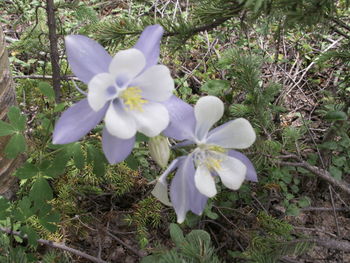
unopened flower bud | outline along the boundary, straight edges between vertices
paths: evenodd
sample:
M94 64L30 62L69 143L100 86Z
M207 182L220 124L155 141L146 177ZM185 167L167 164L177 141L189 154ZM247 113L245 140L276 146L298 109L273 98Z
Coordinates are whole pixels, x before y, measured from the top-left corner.
M167 166L170 155L170 150L169 143L167 138L161 135L158 136L150 138L149 142L148 142L150 154L152 158L160 167L164 168Z

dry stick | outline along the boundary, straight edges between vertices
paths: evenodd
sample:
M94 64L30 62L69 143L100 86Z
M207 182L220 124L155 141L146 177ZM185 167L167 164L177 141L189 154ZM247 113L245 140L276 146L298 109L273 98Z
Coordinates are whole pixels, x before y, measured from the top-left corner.
M65 245L64 244L51 241L42 239L38 239L37 242L41 244L46 245L50 247L60 249L69 252L78 256L89 260L93 262L100 263L107 263L107 261L94 257L76 249L68 247ZM0 227L0 231L12 235L10 234L15 235L26 239L28 237L21 235L21 233L17 231L10 231L12 230L6 228Z
M129 245L127 244L122 240L108 231L103 230L105 231L104 232L115 240L123 246L125 247L132 252L137 256L141 258L147 255L148 254L145 254L135 249Z
M350 185L342 180L338 180L331 176L331 174L326 170L320 168L316 166L311 165L308 163L304 161L296 162L292 162L278 161L278 163L284 165L289 166L300 167L304 168L309 171L323 179L334 185L338 187L348 194L350 194Z
M320 56L318 56L314 61L310 63L308 67L304 70L303 74L302 74L297 82L284 94L285 96L289 94L292 90L300 84L306 74L311 68L318 60ZM324 54L326 52L332 48L345 37L340 37L340 38L330 45L324 50L322 51L320 55Z
M147 256L141 252L138 251L129 245L127 244L122 240L108 231L109 230L99 229L101 230L106 234L113 238L114 239L120 244L132 252L137 256L141 258L145 256ZM93 228L82 222L79 216L74 217L85 227L95 232L98 232L99 230Z
M14 79L46 79L53 79L53 76L47 75L19 75L11 77ZM77 77L73 76L60 76L60 79L65 80L69 80L80 81Z
M350 209L343 207L345 208L334 208L334 209L331 207L307 207L299 209L302 211L313 211L318 212L333 211L333 210L342 212L345 211L350 211Z
M49 35L50 47L50 53L52 69L53 88L55 93L55 99L58 104L60 101L61 92L60 87L60 74L59 57L57 40L55 15L54 2L53 0L47 0L47 4L46 8L48 20Z
M314 243L320 246L330 249L334 249L346 252L350 252L350 242L342 240L330 239L323 239L312 238L308 239L298 239L286 242L284 242L288 244L304 242L309 242Z
M350 31L350 26L345 23L341 20L334 17L330 17L331 20L340 26L344 28L349 31Z

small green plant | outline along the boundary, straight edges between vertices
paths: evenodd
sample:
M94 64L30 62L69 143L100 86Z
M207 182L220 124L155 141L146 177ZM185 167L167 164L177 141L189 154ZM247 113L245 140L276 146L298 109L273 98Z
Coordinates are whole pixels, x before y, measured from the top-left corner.
M185 236L181 228L176 224L170 224L170 235L172 240L176 247L168 251L163 251L144 258L142 259L142 263L161 262L174 263L182 262L187 263L219 263L221 262L215 253L215 251L211 244L210 235L206 231L202 230L193 230Z

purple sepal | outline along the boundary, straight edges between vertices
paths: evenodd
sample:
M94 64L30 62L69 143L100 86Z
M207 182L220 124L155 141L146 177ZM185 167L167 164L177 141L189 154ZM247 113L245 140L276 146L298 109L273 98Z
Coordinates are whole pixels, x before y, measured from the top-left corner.
M108 105L106 104L100 111L96 112L92 110L88 103L87 99L83 99L70 107L64 112L56 123L53 134L53 144L65 144L77 141L85 135L98 124L100 123L102 119L105 115Z
M158 62L160 50L160 43L164 30L161 25L150 25L152 26L147 26L143 31L134 47L135 48L141 51L144 55L146 59L146 64L145 69L149 67L157 64Z
M185 220L186 214L189 210L198 215L201 215L207 202L208 198L200 193L195 186L194 178L195 170L192 156L190 155L185 159L181 160L174 178L171 183L170 190L170 194L171 202L173 205L178 218L178 222L181 223Z
M193 107L188 104L182 100L173 95L166 101L161 103L166 107L169 113L170 121L168 126L163 132L164 135L178 140L192 139L194 133L196 120L195 119Z
M65 37L66 52L69 64L74 74L82 81L87 84L95 75L99 73L108 72L108 68L112 58L104 48L99 44L93 40L87 37L80 35L70 35Z
M129 139L123 140L111 135L107 130L105 126L103 130L102 141L103 151L106 157L110 164L115 164L120 162L126 159L127 157L131 152L134 146L135 142L135 136Z
M239 160L245 164L247 168L246 180L254 182L258 182L257 174L255 169L253 165L249 159L248 158L248 157L243 154L239 152L234 150L230 150L229 152L228 150L228 155L235 158Z

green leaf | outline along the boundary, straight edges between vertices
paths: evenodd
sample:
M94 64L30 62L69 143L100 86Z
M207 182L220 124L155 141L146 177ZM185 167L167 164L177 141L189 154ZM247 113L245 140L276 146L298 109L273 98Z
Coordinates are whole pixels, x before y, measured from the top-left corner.
M210 236L206 231L202 230L193 230L186 236L186 240L190 243L195 243L197 239L198 240L202 241L208 245L210 244Z
M223 95L225 90L227 90L230 86L230 82L225 80L209 80L201 87L201 91L207 93L208 95L219 96Z
M332 163L336 166L340 167L345 166L346 162L347 162L347 158L344 156L333 156L332 159Z
M11 106L7 114L8 117L11 125L17 130L20 131L24 131L25 129L26 124L26 120L25 116L21 114L19 107Z
M294 204L290 204L287 208L286 213L287 215L292 216L298 216L300 212L300 209Z
M330 111L325 115L325 119L331 121L345 120L344 121L348 119L348 117L346 113L342 111Z
M88 146L87 144L88 154L88 162L93 164L93 173L96 175L100 175L105 173L105 158L103 154L95 147L93 145L89 144Z
M218 214L212 211L212 202L208 202L208 203L204 210L203 214L210 218L211 219L216 220L219 216Z
M20 179L28 179L32 178L38 174L39 170L35 165L28 162L26 162L23 166L16 170L15 176L19 178Z
M4 136L8 135L13 134L16 132L16 129L11 125L1 120L0 121L0 136Z
M311 205L311 200L307 197L302 197L298 202L298 206L301 208L307 207Z
M136 136L136 142L148 142L149 139L150 138L145 135L141 133L137 133Z
M178 246L179 246L183 243L185 239L184 238L183 232L179 226L177 224L171 223L170 226L170 235L173 242Z
M319 145L319 147L323 149L334 150L338 148L338 146L337 142L331 141L327 141L329 142L325 142Z
M6 210L10 207L10 202L6 199L4 197L0 196L0 220L3 220L7 218L8 214Z
M24 136L21 134L14 134L11 138L6 146L4 151L6 155L6 157L12 159L16 157L19 154L25 151L26 149L26 144Z
M124 161L130 169L135 170L137 170L139 166L139 164L137 160L133 155L129 155Z
M293 199L294 197L294 195L290 193L287 193L286 195L286 199L289 200Z
M39 238L39 237L36 231L31 227L27 225L20 228L21 233L26 234L27 236L28 241L30 245L36 247L37 245L37 241Z
M60 222L60 214L55 212L53 213L51 213L44 217L47 222L56 223Z
M34 215L34 211L31 208L31 201L26 195L23 199L18 202L18 207L21 211L25 218L28 218Z
M38 214L38 218L43 218L47 216L47 214L49 214L52 210L52 206L50 204L46 203L42 203L40 207L39 213Z
M49 223L49 222L44 219L39 219L39 223L46 229L52 233L56 231L57 231L57 226L54 224Z
M29 193L29 196L36 204L37 205L53 198L53 193L51 187L48 182L47 180L42 177L41 177L36 180L35 181Z
M71 146L71 150L72 152L73 158L75 165L78 169L83 169L85 164L85 158L82 150L81 145L80 143L75 143Z
M54 101L55 97L55 95L54 91L52 87L49 83L45 82L40 82L38 86L38 87L42 94L46 96L50 101Z
M57 227L55 223L58 223L60 220L60 214L55 212L50 212L50 213L44 216L39 218L39 222L42 226L48 230L48 231L53 232L57 231Z
M54 109L54 111L55 113L60 112L66 107L67 103L65 102L63 103L57 104Z
M65 171L66 165L70 157L65 150L61 150L54 158L52 161L51 165L46 169L42 171L46 174L44 175L49 176L54 178L64 173Z
M342 171L336 167L334 166L330 166L329 171L330 173L335 179L340 180L342 179Z

